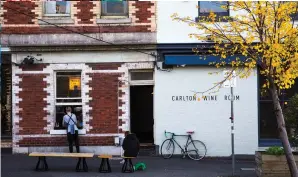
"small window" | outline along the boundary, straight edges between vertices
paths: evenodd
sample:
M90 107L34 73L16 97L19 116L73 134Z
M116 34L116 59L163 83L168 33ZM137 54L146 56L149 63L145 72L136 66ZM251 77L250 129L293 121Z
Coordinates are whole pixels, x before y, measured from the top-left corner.
M81 86L81 72L57 72L56 75L56 102L55 100L56 116L55 129L65 129L62 124L63 120L63 116L65 115L65 108L68 106L72 107L72 111L76 116L78 120L82 121L82 107Z
M128 16L128 1L124 0L102 0L101 3L101 15L104 16Z
M212 12L216 14L218 16L229 16L229 9L223 8L223 6L228 6L228 1L199 1L199 16L209 16L210 12Z
M44 11L45 15L63 16L69 16L70 14L70 2L68 1L48 1L44 3L44 6L45 10Z
M147 71L149 72L131 72L131 81L142 80L153 80L153 72Z

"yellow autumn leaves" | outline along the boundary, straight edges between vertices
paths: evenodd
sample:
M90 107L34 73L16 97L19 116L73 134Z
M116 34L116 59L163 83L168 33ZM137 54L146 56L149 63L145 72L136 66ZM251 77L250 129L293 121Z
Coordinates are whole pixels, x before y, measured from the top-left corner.
M295 80L298 76L298 30L294 23L293 17L298 13L298 2L292 1L229 1L229 10L238 12L233 17L221 17L212 11L208 16L195 21L187 17L185 18L181 17L176 13L172 15L173 20L181 21L189 24L199 30L200 34L190 34L190 37L194 37L200 40L212 40L215 44L213 49L209 50L209 54L222 57L219 62L213 63L217 68L224 67L228 64L232 66L235 70L239 71L239 76L245 78L258 66L261 72L260 73L268 78L272 78L277 87L281 89L289 89L295 82ZM246 60L237 59L229 62L230 56L241 55L246 56ZM270 87L269 83L265 83L263 87ZM195 52L200 55L200 50L195 50Z

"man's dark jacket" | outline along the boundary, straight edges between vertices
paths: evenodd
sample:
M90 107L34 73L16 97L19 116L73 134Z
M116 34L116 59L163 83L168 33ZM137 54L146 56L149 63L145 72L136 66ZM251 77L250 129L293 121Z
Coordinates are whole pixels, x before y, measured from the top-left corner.
M123 142L122 147L124 150L124 156L127 157L136 157L138 154L140 146L139 140L137 138L135 134L128 134L125 138Z

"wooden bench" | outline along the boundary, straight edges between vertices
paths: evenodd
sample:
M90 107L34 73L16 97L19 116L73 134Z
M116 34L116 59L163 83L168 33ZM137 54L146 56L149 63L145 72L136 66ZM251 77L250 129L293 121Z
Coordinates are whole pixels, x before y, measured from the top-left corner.
M134 157L122 157L125 161L122 167L122 173L133 173L134 171L134 167L132 161L132 159L136 158Z
M94 155L94 153L65 153L47 152L33 152L29 154L29 156L34 157L38 157L38 161L35 170L38 171L47 171L48 169L48 165L46 161L46 157L66 157L75 158L79 158L76 167L76 171L82 171L86 172L88 171L88 167L86 162L86 158L92 158ZM39 168L40 164L41 166L40 162L42 162L42 168Z
M112 155L100 155L97 157L102 159L101 162L99 170L100 173L110 173L111 171L110 162L109 164L109 159L112 158Z

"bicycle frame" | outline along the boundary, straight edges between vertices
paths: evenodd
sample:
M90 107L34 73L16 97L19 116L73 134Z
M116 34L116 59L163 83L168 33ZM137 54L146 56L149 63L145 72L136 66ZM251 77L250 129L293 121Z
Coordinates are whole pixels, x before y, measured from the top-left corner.
M172 136L170 139L174 141L174 143L178 145L178 147L183 151L181 152L186 153L187 152L186 147L188 143L193 141L192 138L193 137L189 134L190 135L177 135L173 133L172 134L171 132ZM185 145L184 150L180 145L177 141L176 141L174 137L176 136L185 136L186 137L187 136L188 137ZM164 132L167 133L171 133L169 132Z

